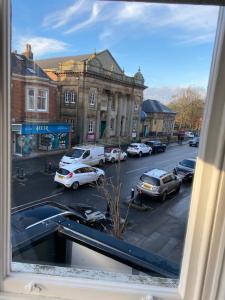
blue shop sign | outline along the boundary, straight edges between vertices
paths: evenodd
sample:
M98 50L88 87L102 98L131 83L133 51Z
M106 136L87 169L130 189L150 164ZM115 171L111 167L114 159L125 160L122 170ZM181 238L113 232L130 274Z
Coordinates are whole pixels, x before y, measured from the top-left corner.
M69 124L22 124L22 127L21 134L27 135L32 134L40 134L57 133L69 133L71 130L71 125Z

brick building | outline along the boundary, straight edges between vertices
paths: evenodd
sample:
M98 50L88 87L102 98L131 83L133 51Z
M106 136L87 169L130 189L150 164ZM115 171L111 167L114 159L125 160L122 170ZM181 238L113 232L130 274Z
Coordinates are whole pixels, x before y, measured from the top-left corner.
M51 80L47 74L33 61L33 56L30 45L26 45L26 49L23 54L11 53L11 60L12 78L11 93L12 105L11 109L12 131L12 153L23 156L24 155L29 155L43 151L47 151L68 148L70 143L70 126L67 124L58 123L58 103L57 86L55 82Z
M139 139L140 127L140 117L141 105L143 100L144 80L139 68L137 73L132 77L126 75L108 50L105 50L98 53L84 55L54 58L36 61L39 65L58 85L60 97L60 119L71 124L73 129L72 138L72 144L91 142L96 142L108 144L123 143L128 143L133 139Z

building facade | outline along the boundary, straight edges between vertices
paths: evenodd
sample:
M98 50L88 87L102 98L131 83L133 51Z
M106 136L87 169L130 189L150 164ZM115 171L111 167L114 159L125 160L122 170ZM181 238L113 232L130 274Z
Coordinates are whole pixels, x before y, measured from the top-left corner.
M30 45L26 45L26 49L23 54L11 53L12 82L11 86L12 104L11 110L12 130L12 153L21 156L34 154L43 151L59 150L68 148L70 144L70 126L66 123L64 124L58 121L58 103L57 99L58 95L56 83L50 79L46 73L33 61L33 56Z
M140 118L141 105L143 100L144 80L139 68L137 73L132 77L126 76L113 57L107 49L102 52L86 55L63 57L38 61L39 66L57 83L59 92L60 104L59 108L61 120L70 124L72 128L72 144L80 143L95 142L106 144L117 144L128 143L133 139L139 139L141 127Z
M176 113L174 112L169 108L161 103L157 100L152 100L148 99L148 100L143 101L142 106L142 136L145 137L152 137L161 136L172 135L174 130L175 120Z

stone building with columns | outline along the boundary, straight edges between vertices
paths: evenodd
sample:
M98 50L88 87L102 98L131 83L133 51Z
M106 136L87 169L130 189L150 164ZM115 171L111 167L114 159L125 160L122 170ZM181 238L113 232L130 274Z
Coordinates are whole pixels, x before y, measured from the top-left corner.
M36 61L39 65L53 80L57 82L59 97L59 110L61 121L72 124L72 144L92 142L107 144L129 143L132 140L138 140L141 130L140 115L143 98L143 91L146 87L144 84L144 79L139 68L136 74L132 77L126 75L108 50L105 50L97 53L84 55L54 58Z

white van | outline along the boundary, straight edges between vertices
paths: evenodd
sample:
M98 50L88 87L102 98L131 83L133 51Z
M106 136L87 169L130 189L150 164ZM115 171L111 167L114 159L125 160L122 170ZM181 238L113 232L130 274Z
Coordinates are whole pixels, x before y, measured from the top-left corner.
M88 145L84 145L86 146L77 146L72 148L69 152L64 155L59 164L60 167L62 167L70 164L79 163L87 164L91 166L93 166L97 165L102 166L105 161L104 150L104 146Z

